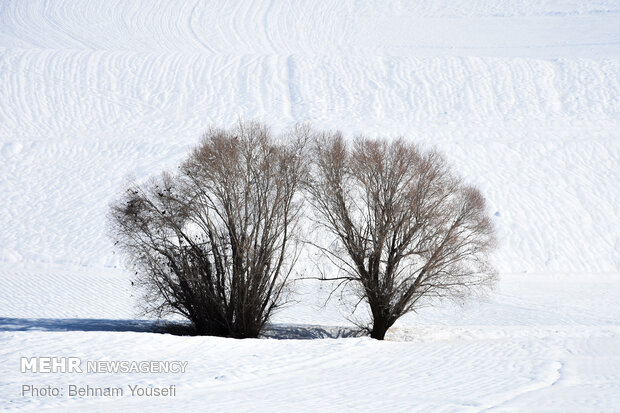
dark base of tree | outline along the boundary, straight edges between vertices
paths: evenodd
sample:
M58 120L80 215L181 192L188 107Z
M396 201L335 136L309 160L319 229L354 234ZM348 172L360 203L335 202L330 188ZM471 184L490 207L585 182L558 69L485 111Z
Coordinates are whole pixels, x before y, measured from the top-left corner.
M254 327L242 328L238 326L234 326L233 329L223 325L215 323L193 322L193 323L195 335L208 336L212 336L241 339L248 338L258 338L261 329Z
M228 331L224 329L213 326L197 325L199 324L194 323L195 334L198 335L208 336L212 336L227 337L228 335Z
M379 321L375 320L374 324L373 322L373 326L370 337L379 340L384 340L386 334L391 325L386 322L382 321Z

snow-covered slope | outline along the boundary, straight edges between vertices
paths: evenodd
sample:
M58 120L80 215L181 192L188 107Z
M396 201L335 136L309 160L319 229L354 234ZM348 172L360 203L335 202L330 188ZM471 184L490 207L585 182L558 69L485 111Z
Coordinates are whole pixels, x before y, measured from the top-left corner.
M209 125L229 125L239 117L262 119L280 129L302 121L355 133L403 135L441 147L451 161L486 193L503 238L498 264L503 271L614 272L620 268L620 238L617 228L620 200L618 192L620 143L620 5L616 2L462 2L458 4L403 2L359 5L353 1L289 6L288 2L254 2L251 6L233 2L39 2L5 2L0 8L0 171L0 262L71 263L97 267L117 264L104 230L104 212L127 173L141 178L175 162Z
M278 2L109 0L0 1L0 318L1 363L0 407L77 407L90 402L17 398L16 356L82 351L85 357L97 358L112 350L101 342L108 340L120 349L104 358L138 357L134 350L144 340L172 348L170 357L184 357L187 347L216 352L206 361L195 355L190 364L212 363L178 380L188 396L179 409L215 402L245 410L253 406L268 411L274 397L282 410L300 404L337 410L359 408L478 410L493 407L516 410L619 409L620 279L620 2L612 0L474 0ZM495 258L503 279L494 294L465 308L426 309L401 321L392 338L415 339L413 344L392 343L388 349L367 341L290 344L225 344L235 350L222 350L216 338L145 337L133 333L54 332L12 332L24 319L58 318L125 319L136 317L134 290L105 232L105 211L128 175L141 179L175 165L209 125L229 126L240 117L263 120L279 131L303 121L320 128L339 128L347 134L400 135L440 148L458 171L484 191L500 235L500 248ZM307 283L300 301L277 315L282 323L344 324L336 302L320 312L324 292ZM266 391L262 383L272 376L279 391L255 404ZM291 364L293 370L263 368L262 362ZM378 382L358 378L379 367ZM26 329L49 329L49 324L33 320ZM389 394L393 403L374 404L381 394ZM260 364L236 373L256 355ZM310 369L314 354L327 357ZM463 375L450 373L462 361ZM246 399L230 396L249 389ZM109 407L123 410L126 399ZM279 360L278 351L296 354Z

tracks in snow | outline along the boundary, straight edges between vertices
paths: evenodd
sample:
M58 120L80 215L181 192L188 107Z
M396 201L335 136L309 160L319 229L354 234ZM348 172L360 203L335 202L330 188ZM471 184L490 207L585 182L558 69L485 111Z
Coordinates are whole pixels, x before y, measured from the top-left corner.
M202 53L166 53L8 49L0 54L0 80L5 98L0 101L0 187L5 195L0 200L0 231L3 235L0 261L61 262L89 265L118 264L105 237L104 218L106 206L128 172L140 178L173 164L210 124L229 125L239 117L266 119L278 128L309 120L318 126L343 128L349 132L401 134L434 145L439 145L469 180L481 186L491 205L504 242L503 271L617 271L620 261L612 254L620 236L609 231L609 223L619 220L620 194L607 186L620 178L617 160L620 156L620 60L552 60L463 57L380 57L281 55L206 55Z

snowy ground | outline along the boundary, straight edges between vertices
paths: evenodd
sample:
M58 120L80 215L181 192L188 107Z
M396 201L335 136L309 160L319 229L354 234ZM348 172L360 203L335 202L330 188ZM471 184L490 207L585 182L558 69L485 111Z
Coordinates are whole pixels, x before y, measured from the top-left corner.
M620 411L620 73L620 3L616 1L340 1L297 4L261 0L249 5L239 2L69 1L0 2L0 396L0 409L120 411L164 407L168 410L248 411L300 410L449 411ZM401 319L385 344L362 338L314 340L234 340L146 333L152 322L141 320L130 278L105 235L105 210L129 174L141 179L175 164L209 125L228 126L239 117L264 120L279 130L300 122L357 133L404 135L441 149L453 165L486 195L502 241L495 259L502 278L495 292L462 308L449 303ZM188 372L174 375L19 374L20 356L75 356L92 360L186 360ZM322 307L326 292L313 283L304 283L296 302L276 315L274 332L328 331L348 325L336 301ZM177 385L176 398L134 398L21 397L22 383L63 386Z

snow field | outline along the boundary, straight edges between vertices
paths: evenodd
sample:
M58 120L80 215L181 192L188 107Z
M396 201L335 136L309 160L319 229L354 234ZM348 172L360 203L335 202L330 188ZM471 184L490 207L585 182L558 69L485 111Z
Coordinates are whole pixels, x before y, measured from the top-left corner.
M229 2L99 1L38 1L0 3L0 409L15 411L125 411L129 410L288 411L620 411L620 60L620 4L614 0L422 1ZM174 167L209 125L229 126L239 118L259 119L281 131L301 121L354 134L405 136L443 151L454 168L483 191L498 229L500 248L494 257L502 279L495 291L462 307L447 302L400 319L384 344L364 338L313 340L237 340L144 333L151 325L138 313L139 294L105 233L106 208L129 176L139 180ZM19 373L20 356L71 356L99 360L187 360L188 372L178 375L40 375ZM328 287L302 281L297 297L273 319L280 332L310 325L330 331L349 325L337 299L323 306ZM177 385L177 398L32 398L19 395L22 383L65 386L73 383L92 386Z

